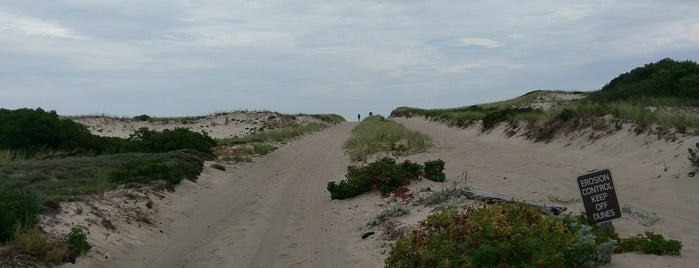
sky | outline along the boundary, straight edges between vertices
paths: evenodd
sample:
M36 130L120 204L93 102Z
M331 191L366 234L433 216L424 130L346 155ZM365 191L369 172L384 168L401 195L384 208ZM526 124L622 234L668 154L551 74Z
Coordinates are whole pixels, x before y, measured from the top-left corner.
M613 0L585 1L549 0L527 1L496 0L484 1L400 1L270 0L266 1L180 0L0 0L0 108L10 109L39 107L66 115L105 114L117 116L189 116L236 110L270 110L285 113L337 113L348 119L370 112L387 115L396 107L449 108L509 99L537 89L597 90L619 74L664 58L699 61L699 1Z

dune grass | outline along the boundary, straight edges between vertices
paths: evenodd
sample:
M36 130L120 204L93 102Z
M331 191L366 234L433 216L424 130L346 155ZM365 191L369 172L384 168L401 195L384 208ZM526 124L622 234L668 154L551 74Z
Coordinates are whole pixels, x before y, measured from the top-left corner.
M316 132L331 126L329 124L316 122L310 122L308 123L294 125L273 130L256 132L246 136L222 139L217 141L218 145L214 150L215 154L219 160L236 163L245 162L251 162L253 156L259 156L269 154L278 148L280 144L284 144L294 139L306 134ZM335 122L332 116L325 119L331 122Z
M218 140L218 146L224 146L255 143L274 142L287 142L295 138L305 134L318 131L328 127L328 124L313 122L303 124L279 129L267 131L256 132L246 136L229 138Z
M352 135L349 140L345 142L344 149L353 161L365 161L372 155L379 153L407 154L421 151L427 148L432 142L429 137L419 132L410 130L398 123L392 120L388 120L380 116L370 116L353 128Z

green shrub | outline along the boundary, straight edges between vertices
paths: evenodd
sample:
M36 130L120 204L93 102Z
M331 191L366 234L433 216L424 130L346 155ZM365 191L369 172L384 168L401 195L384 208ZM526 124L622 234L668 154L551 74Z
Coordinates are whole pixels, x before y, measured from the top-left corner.
M91 248L87 240L87 237L83 231L83 229L78 227L72 227L68 237L68 243L70 246L71 252L76 256L78 256Z
M24 109L10 110L0 109L0 150L9 150L13 153L12 158L20 157L31 158L41 152L50 151L72 151L77 148L83 148L89 150L98 150L99 146L97 137L91 134L86 127L69 119L62 119L57 115L55 111L46 112L40 108L34 109L28 109Z
M0 183L0 244L11 240L15 231L14 227L31 228L37 224L37 216L39 212L39 206L35 196L28 192L14 190L6 185Z
M522 203L498 205L478 209L470 208L463 212L448 210L431 215L409 236L397 241L385 263L387 267L574 267L594 263L599 255L602 244L614 245L613 241L606 238L597 240L591 234L592 228L583 228L584 224L578 219L568 216L561 218L549 215L542 215L537 209Z
M152 117L145 114L141 114L143 115L139 115L132 118L136 121L148 121L152 120Z
M444 168L445 162L440 159L435 160L431 160L424 163L424 177L429 180L437 182L443 182L446 180L446 176L444 172Z
M327 189L331 194L331 199L343 199L356 196L369 191L378 189L383 195L392 192L402 186L409 184L411 180L415 180L420 179L423 175L427 178L427 168L419 164L411 162L407 160L399 164L392 158L384 157L365 166L350 166L347 168L346 179L339 182L328 182ZM442 160L428 161L431 165L430 169L432 178L436 177L437 169L441 172L442 178L444 175L442 171L444 163ZM437 166L441 163L441 169Z
M194 132L185 128L176 128L172 130L167 129L160 132L144 128L140 128L132 134L127 140L128 142L125 147L126 152L162 153L176 150L187 149L195 150L205 154L209 160L213 157L213 153L212 148L217 144L214 140L206 134Z
M161 180L167 182L168 188L172 190L178 184L185 178L194 181L203 169L203 160L195 156L191 156L187 158L178 158L170 159L166 158L160 159L142 160L127 162L123 164L117 169L112 171L107 175L110 182L121 184L132 183L136 183L147 184L152 181L157 180ZM183 151L182 153L185 157L187 153Z
M619 251L630 252L642 252L646 254L665 255L663 254L674 255L680 255L682 247L681 241L673 240L666 240L662 235L651 232L645 232L645 234L639 234L633 237L620 239L619 244Z

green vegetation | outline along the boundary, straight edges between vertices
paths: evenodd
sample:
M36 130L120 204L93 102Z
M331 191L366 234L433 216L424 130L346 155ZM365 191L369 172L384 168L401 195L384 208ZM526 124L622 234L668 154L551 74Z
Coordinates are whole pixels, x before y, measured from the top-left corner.
M0 109L0 123L3 127L0 131L0 150L5 150L11 153L11 159L22 158L28 159L43 155L44 158L93 155L137 152L160 153L183 149L192 149L208 155L208 159L212 157L212 147L215 146L215 141L205 134L193 132L187 129L179 128L160 132L142 128L137 131L127 139L103 137L92 135L85 126L68 119L60 119L55 111L47 112L39 108L35 109L24 109L12 110Z
M633 237L625 238L620 239L617 252L639 252L647 254L664 255L664 254L671 255L680 255L682 247L682 242L675 240L666 240L662 235L651 232L646 232L643 234L639 234Z
M669 99L682 103L693 105L699 105L699 65L692 61L677 61L667 58L654 63L646 64L645 66L636 68L629 72L620 75L613 79L599 91L592 94L591 100L596 101L606 101L633 100L637 99L641 102L650 98L658 100Z
M421 151L425 149L429 146L430 141L429 137L421 133L407 129L402 125L392 120L387 120L383 117L379 116L369 116L353 128L351 137L344 145L345 150L353 161L366 161L370 155L382 152L391 152L395 155L402 155Z
M662 136L660 132L669 132L668 127L682 133L692 129L699 132L699 117L696 113L699 105L699 64L691 61L676 61L669 59L663 60L640 67L613 79L599 91L589 93L573 92L571 93L588 96L580 100L562 101L561 105L544 111L527 107L548 94L564 93L559 91L534 91L512 100L481 105L450 109L437 109L429 110L406 107L399 107L391 113L391 117L404 117L421 116L457 127L468 127L482 120L483 130L487 130L502 122L507 122L516 129L519 122L528 122L531 131L526 135L537 141L548 141L559 131L569 131L588 127L599 128L608 128L608 122L599 122L602 116L610 115L618 122L633 122L640 126L639 132L647 131L649 126L657 125L664 129L656 133Z
M14 239L9 243L9 247L0 252L0 259L8 258L7 256L27 255L37 260L41 263L49 266L62 264L69 261L75 264L75 258L91 248L82 229L78 227L73 227L66 238L55 239L43 231L37 225L30 228L21 228L17 225L14 230Z
M73 227L70 232L68 236L68 244L70 245L71 251L78 255L82 254L91 248L91 247L87 241L87 238L81 227Z
M331 195L331 199L344 199L360 195L360 194L377 189L383 194L389 193L397 189L402 186L407 185L414 179L420 179L423 175L423 167L419 164L413 163L407 160L399 164L393 158L384 157L365 166L349 166L347 169L346 178L338 183L333 181L327 183L327 189ZM439 165L432 166L431 175L437 177L444 177L443 170L443 161L437 160L436 162L442 161L441 170L438 170Z
M0 161L0 182L10 188L20 191L30 191L36 194L39 203L44 205L44 209L51 209L57 201L74 199L86 194L99 194L114 188L119 184L125 183L132 184L148 184L155 183L159 180L165 180L170 187L185 178L194 179L204 164L204 155L194 150L180 150L166 153L134 153L107 155L91 157L73 157L60 159L34 160Z
M97 137L92 135L84 126L67 119L60 119L55 111L47 112L39 108L35 110L31 109L24 109L12 110L0 109L0 150L9 150L12 154L12 158L21 157L35 157L38 153L46 151L71 151L77 148L86 148L99 150L99 142Z
M203 169L203 160L199 155L178 151L172 153L180 154L176 157L169 157L135 160L124 163L116 169L111 171L108 176L109 181L118 184L147 184L155 180L166 181L168 189L174 190L174 186L178 184L185 178L194 181Z
M445 210L429 216L410 236L398 240L385 263L387 267L570 267L591 266L610 262L614 252L633 251L642 251L646 253L679 255L681 250L681 242L674 240L665 240L662 236L651 233L630 238L619 238L613 228L602 228L582 217L543 215L535 207L522 203L515 203L502 205L484 206L477 208L468 208L462 212L455 210Z
M6 185L0 181L0 245L11 240L16 227L22 227L27 228L35 226L37 223L37 216L39 212L39 207L37 203L36 198L33 194L27 191L22 191L16 190L11 187Z
M437 182L444 182L446 179L446 177L443 171L444 171L445 162L439 158L435 160L431 160L424 163L424 177L429 180Z

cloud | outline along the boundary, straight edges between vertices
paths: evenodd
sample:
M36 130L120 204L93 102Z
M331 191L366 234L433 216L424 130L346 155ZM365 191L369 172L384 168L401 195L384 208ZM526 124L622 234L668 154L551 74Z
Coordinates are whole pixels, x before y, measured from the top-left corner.
M29 36L39 36L59 38L81 38L73 30L62 26L60 24L36 18L19 16L0 10L0 31Z
M496 48L503 47L503 44L494 40L485 38L462 38L460 39L462 47L463 46L476 46L490 48Z

